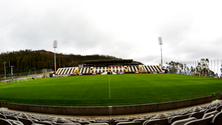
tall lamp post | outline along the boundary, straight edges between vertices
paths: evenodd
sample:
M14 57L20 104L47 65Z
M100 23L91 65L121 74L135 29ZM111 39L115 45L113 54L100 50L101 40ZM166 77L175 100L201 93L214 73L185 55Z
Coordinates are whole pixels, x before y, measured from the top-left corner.
M158 39L160 47L161 53L161 68L163 68L163 64L162 53L162 44L163 46L162 38L160 36Z
M55 74L56 72L56 49L58 44L57 40L54 40L53 44L54 52L54 62Z
M5 65L6 61L4 61L4 69L5 81L6 79L6 69Z
M11 72L12 82L13 80L13 67L15 66L10 65L10 60L9 62L9 67L11 67Z

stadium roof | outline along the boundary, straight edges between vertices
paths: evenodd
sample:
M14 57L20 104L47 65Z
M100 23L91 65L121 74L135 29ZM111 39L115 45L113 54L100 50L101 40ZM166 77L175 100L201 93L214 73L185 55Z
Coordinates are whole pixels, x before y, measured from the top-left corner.
M134 60L132 59L109 59L107 60L91 60L83 61L87 64L91 64L100 63L130 63Z

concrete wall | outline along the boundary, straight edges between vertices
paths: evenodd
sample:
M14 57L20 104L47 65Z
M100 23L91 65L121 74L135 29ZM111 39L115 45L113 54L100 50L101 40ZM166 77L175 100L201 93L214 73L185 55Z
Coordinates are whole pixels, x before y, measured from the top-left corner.
M195 105L207 103L212 101L213 97L214 96L210 96L206 97L198 98L193 99L185 100L170 102L159 103L147 104L141 105L123 106L116 106L112 107L112 115L126 114L137 113L142 113L158 111L162 111L167 110L180 108L184 107L193 106Z
M213 96L209 96L207 97L198 98L192 99L179 101L160 103L145 104L139 105L119 106L104 106L90 107L84 106L86 107L62 106L49 106L35 105L19 104L11 103L7 103L9 109L25 111L31 112L35 112L52 114L56 114L73 115L116 115L127 114L144 113L148 112L161 111L166 110L179 108L196 105L206 103L211 102L213 98Z
M222 98L222 94L218 94L218 99L221 100Z

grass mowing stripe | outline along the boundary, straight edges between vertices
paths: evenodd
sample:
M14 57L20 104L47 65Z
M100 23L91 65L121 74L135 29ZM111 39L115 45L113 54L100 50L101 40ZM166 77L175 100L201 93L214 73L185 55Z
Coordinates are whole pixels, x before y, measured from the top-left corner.
M108 83L109 81L109 99L111 99L111 95L110 84L110 76L108 76L108 81L109 79Z

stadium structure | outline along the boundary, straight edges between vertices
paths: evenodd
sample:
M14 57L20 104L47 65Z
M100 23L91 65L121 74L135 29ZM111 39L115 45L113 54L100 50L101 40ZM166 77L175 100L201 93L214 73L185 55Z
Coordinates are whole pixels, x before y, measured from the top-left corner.
M222 125L222 102L217 100L216 102L211 103L214 98L222 99L222 94L218 93L217 97L214 95L198 98L177 101L169 102L146 104L133 105L125 106L94 106L96 107L88 106L85 107L81 106L50 106L26 104L19 104L1 101L0 102L0 125ZM160 66L156 65L144 65L140 63L136 63L131 59L124 60L120 59L113 60L98 60L86 61L85 64L82 64L77 67L72 67L60 68L55 72L55 76L84 75L110 74L145 73L164 73ZM82 117L94 115L99 115L98 118L81 118L73 116L72 118L65 118L60 116L54 117L50 116L38 115L29 114L29 112L36 112L52 114L71 115L81 115ZM154 115L142 115L134 116L133 113L139 113L161 111L169 110L172 109L178 109L177 111L169 111L162 114L158 113ZM183 107L203 104L205 103L210 103L210 104L188 108L184 110L179 109ZM123 116L114 118L113 115L121 115L124 114L131 114L133 117ZM8 109L17 110L15 111L7 111L3 108L6 104ZM20 110L22 111L26 111L28 113L16 112ZM107 76L108 79L111 76ZM76 76L71 78L77 78Z
M55 74L56 75L78 75L85 75L110 74L116 74L135 73L163 73L163 70L157 65L142 65L138 63L133 63L133 60L131 59L124 59L126 60L120 59L116 59L114 60L98 60L86 61L85 64L82 64L77 67L73 67L59 68L58 69Z

